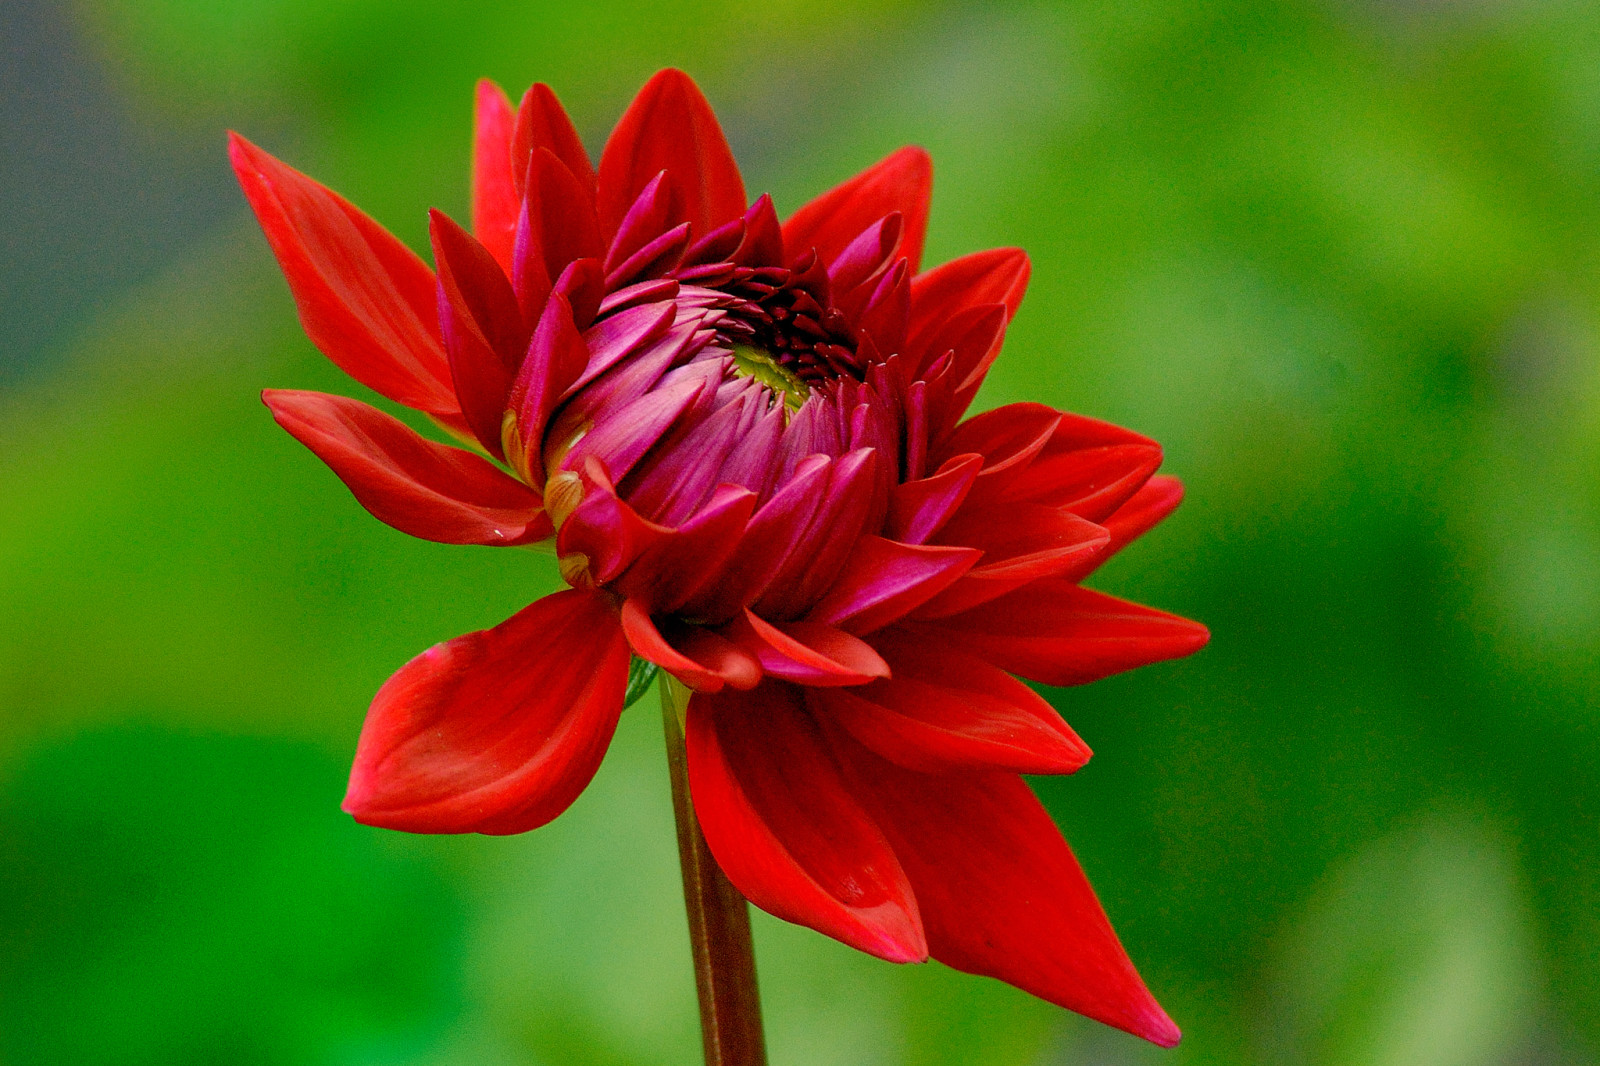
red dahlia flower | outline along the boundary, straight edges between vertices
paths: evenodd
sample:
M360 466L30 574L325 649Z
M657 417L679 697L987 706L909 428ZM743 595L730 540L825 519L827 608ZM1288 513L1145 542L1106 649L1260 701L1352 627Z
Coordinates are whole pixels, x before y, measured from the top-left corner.
M377 692L360 739L344 809L364 823L416 832L522 833L556 818L591 781L617 725L635 655L687 685L687 765L694 808L715 858L739 891L762 909L894 962L940 958L1165 1045L1180 1035L1137 976L1069 848L1021 775L1072 773L1091 752L1023 679L1074 685L1200 648L1203 626L1081 587L1084 576L1171 511L1182 496L1154 441L1106 423L1027 402L964 418L1024 293L1030 262L1015 248L984 251L921 270L932 171L925 151L907 147L781 219L766 195L751 202L713 111L687 75L669 69L648 82L613 131L596 171L553 92L536 84L516 109L488 82L478 87L471 233L434 211L431 230L436 272L350 203L235 135L232 165L286 275L311 341L360 383L427 415L474 450L432 442L362 401L312 392L267 390L275 420L325 461L375 517L419 538L455 544L552 544L568 589L543 598L494 628L439 644L406 664Z

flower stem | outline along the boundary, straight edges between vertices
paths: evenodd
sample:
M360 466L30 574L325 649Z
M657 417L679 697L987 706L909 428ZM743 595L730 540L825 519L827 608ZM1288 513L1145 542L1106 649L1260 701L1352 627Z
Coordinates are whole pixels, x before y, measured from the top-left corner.
M717 865L701 832L690 798L685 745L685 719L690 693L683 684L662 671L660 688L689 931L693 952L706 1066L767 1066L747 902Z

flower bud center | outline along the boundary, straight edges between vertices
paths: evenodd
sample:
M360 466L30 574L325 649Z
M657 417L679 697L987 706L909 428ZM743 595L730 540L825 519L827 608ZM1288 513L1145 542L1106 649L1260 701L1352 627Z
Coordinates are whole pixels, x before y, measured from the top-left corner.
M737 375L757 380L781 396L785 404L791 411L799 409L811 392L804 380L780 363L774 355L764 349L747 344L736 343L731 346Z

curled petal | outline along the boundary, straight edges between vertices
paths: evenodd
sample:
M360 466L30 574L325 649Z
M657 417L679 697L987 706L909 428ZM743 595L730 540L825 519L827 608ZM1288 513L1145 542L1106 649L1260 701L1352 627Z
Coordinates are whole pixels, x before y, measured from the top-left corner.
M928 956L915 898L886 838L846 787L827 745L799 698L789 686L769 685L757 693L696 694L690 701L687 720L687 761L693 803L711 852L739 891L759 907L783 919L807 926L863 951L896 962L922 961Z
M1186 619L1084 588L1058 577L1040 580L955 615L924 624L959 640L964 649L1011 673L1052 686L1083 684L1139 666L1192 654L1209 642L1206 627Z
M512 171L511 149L515 115L505 94L494 82L484 78L477 85L475 102L471 216L473 233L509 274L513 240L519 211L518 189Z
M957 769L986 769L1038 774L1074 773L1090 758L1090 751L1053 708L1035 692L1000 669L960 651L958 642L923 632L914 635L889 631L874 638L878 649L890 665L893 676L857 688L807 689L807 697L819 716L838 723L868 748L908 769L934 773Z
M853 790L888 838L915 892L932 957L958 970L999 978L1044 999L1163 1046L1176 1045L1181 1034L1141 981L1073 854L1045 809L1020 777L1006 773L959 773L928 775L904 770L844 740L837 747Z
M742 618L731 625L729 635L756 657L764 671L773 676L806 685L828 687L858 685L889 675L889 668L880 655L866 642L836 627L817 621L769 622L747 609Z
M599 593L568 589L543 598L495 628L467 634L428 650L400 669L377 693L362 732L343 809L365 824L424 833L518 833L543 825L564 811L591 780L612 737L621 711L629 664L628 648L608 599Z
M858 449L831 463L827 490L811 524L791 541L785 553L768 556L773 581L753 605L762 615L781 618L797 616L818 599L836 577L864 529L878 527L883 513L876 491L879 456L874 449Z
M684 72L669 68L654 75L641 90L615 128L603 151L599 172L598 209L603 232L613 235L637 196L653 178L665 171L664 185L670 193L672 222L688 222L694 235L703 235L745 214L747 201L741 176L721 128L705 97Z
M925 149L908 145L801 207L783 226L783 245L791 258L815 249L824 265L831 265L852 241L871 225L897 211L902 219L899 250L914 274L919 268L926 230L932 186L932 162Z
M789 558L823 503L832 461L821 455L809 457L796 468L793 478L759 507L749 522L738 547L716 583L703 587L684 608L692 616L724 620L737 614L771 585L776 567Z
M634 653L666 670L697 692L714 693L722 691L725 686L740 690L752 689L761 681L762 668L754 655L734 642L707 628L665 618L659 626L639 600L627 600L622 607L622 626Z
M401 242L337 194L269 155L237 134L230 134L230 156L236 176L285 274L307 335L322 352L353 378L396 402L432 414L450 417L460 413L437 320L435 281L432 271Z
M539 496L477 454L428 441L396 419L355 399L305 391L265 390L262 398L279 424L327 463L369 512L392 527L420 538L445 543L499 545L525 544L549 538L553 532Z

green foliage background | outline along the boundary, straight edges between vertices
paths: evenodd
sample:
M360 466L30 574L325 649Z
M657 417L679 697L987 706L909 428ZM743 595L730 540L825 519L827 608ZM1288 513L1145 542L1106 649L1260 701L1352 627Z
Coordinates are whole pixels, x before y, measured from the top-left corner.
M1050 696L1098 754L1078 776L1039 782L1146 977L1188 1035L1164 1054L992 983L930 966L898 969L760 915L756 933L775 1064L1274 1064L1432 1066L1594 1062L1600 1035L1600 10L1590 3L1176 0L1052 3L427 3L422 0L94 0L71 9L112 87L102 105L223 172L223 126L235 126L345 193L420 249L430 204L463 218L472 81L555 85L593 148L651 70L685 66L718 106L753 190L771 190L784 211L906 141L926 145L937 163L930 261L1001 243L1029 248L1035 282L981 403L1035 399L1121 422L1159 438L1191 495L1177 515L1096 578L1102 587L1205 620L1216 637L1199 657ZM357 827L336 808L366 701L391 670L428 644L494 623L555 584L544 556L416 543L370 519L316 460L274 427L255 397L262 385L360 393L312 350L241 199L202 238L82 314L28 370L0 376L0 1064L482 1066L690 1063L698 1044L658 724L649 700L629 712L599 780L560 822L523 838L419 839Z

